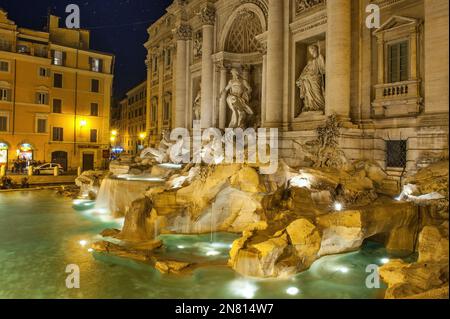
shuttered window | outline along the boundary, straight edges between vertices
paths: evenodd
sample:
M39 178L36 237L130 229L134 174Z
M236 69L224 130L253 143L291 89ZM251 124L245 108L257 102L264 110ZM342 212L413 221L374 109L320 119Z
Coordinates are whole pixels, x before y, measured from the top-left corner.
M53 99L53 113L62 113L62 100L60 99Z
M38 119L37 122L37 132L40 133L46 133L47 131L47 120L45 119Z
M4 116L0 116L0 132L6 132L8 128L8 117Z
M53 141L63 141L63 128L58 127L54 127L53 130Z
M398 43L392 44L388 46L388 67L389 65L388 74L388 78L390 83L400 82L403 81L407 81L409 76L408 72L409 62L409 41L404 41Z
M96 129L91 129L90 132L90 142L92 143L96 143L97 141L97 137L98 133Z

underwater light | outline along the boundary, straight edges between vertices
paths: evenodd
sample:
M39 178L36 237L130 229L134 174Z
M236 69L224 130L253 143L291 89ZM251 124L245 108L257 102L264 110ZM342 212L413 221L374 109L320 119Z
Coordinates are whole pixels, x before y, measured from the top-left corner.
M343 210L343 206L342 203L338 202L335 202L334 205L334 209L337 211L341 211Z
M90 252L90 253L94 251L91 247L90 249L89 247L88 252Z
M388 258L382 258L381 261L382 264L386 264L390 262L390 259Z
M208 256L215 256L220 255L220 252L215 250L210 250L205 254Z
M343 266L344 267L339 267L338 270L339 271L342 273L348 273L349 271L349 269L348 268Z
M235 295L248 299L252 299L258 289L257 286L252 283L248 281L240 280L236 280L231 283L230 288L233 292Z
M287 287L286 293L290 295L296 295L301 291L296 287L289 287L288 289Z
M80 240L79 243L82 247L86 246L87 242L86 240Z
M182 245L178 245L177 248L179 249L183 249L186 247Z

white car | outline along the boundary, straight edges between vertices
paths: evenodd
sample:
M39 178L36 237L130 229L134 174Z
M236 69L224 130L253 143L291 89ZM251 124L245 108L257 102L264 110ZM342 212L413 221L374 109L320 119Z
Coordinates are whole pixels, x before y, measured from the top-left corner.
M59 174L62 174L64 171L61 165L60 164L52 163L46 163L33 168L33 173L37 175L53 175L54 173L54 168L58 166Z

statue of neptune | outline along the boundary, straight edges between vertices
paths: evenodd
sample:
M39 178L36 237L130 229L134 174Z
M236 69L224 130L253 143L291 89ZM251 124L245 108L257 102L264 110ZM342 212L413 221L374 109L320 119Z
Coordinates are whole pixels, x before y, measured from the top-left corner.
M228 92L226 99L228 106L232 112L231 123L230 121L229 128L240 128L245 129L248 116L255 114L249 105L252 89L249 84L246 80L241 78L239 73L236 69L232 69L231 73L233 77L229 82L226 88L221 92L221 96Z
M325 111L325 99L324 95L325 91L325 83L324 79L325 71L325 62L323 57L319 50L319 45L310 45L308 50L312 58L305 67L296 83L300 90L300 97L304 102L302 110L303 112L316 111Z

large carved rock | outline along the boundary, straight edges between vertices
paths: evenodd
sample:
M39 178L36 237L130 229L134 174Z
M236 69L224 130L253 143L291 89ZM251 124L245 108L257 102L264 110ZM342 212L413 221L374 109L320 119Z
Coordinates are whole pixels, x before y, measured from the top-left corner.
M385 297L390 299L405 298L412 298L416 299L421 298L443 298L448 299L449 263L449 250L448 227L448 221L438 227L432 226L425 226L419 236L418 250L420 255L417 262L410 264L397 260L392 261L380 268L379 272L382 278L388 285Z
M108 172L102 171L85 171L79 176L75 179L76 186L80 187L80 196L92 196L96 197L103 179L107 177Z
M317 218L317 224L323 231L323 238L319 254L320 256L351 251L358 249L364 240L377 234L390 233L398 229L406 229L413 234L417 231L417 220L418 216L416 208L411 203L401 203L391 202L389 203L376 205L359 210L346 211L324 215ZM400 251L402 247L395 247ZM403 247L406 250L411 247Z
M116 237L129 242L143 242L150 241L154 240L155 236L154 227L150 224L150 220L149 220L152 209L152 204L149 198L144 197L136 200L133 202L130 209L125 217L125 222L121 233Z

